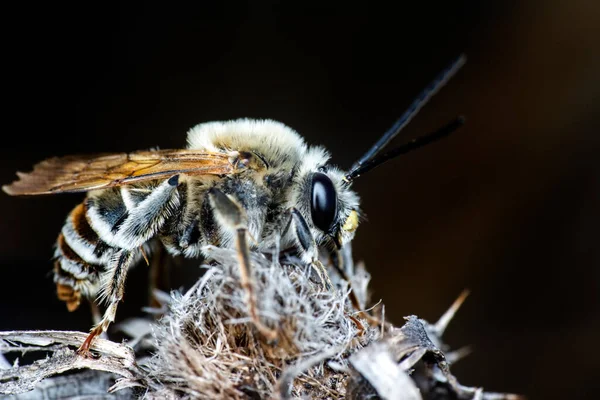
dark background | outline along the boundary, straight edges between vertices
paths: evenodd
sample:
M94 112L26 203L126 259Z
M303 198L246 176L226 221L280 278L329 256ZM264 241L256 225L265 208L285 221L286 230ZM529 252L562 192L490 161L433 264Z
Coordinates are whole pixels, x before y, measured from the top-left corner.
M472 345L474 353L452 368L463 384L526 394L535 399L593 398L592 387L598 388L600 312L600 160L600 3L593 1L539 1L401 2L395 8L315 2L205 5L194 9L169 7L65 8L29 8L5 11L2 57L4 98L0 182L10 183L16 170L28 170L33 163L49 156L91 152L184 147L186 130L198 122L244 117L271 118L286 123L304 135L310 144L323 144L334 154L334 162L346 168L386 130L431 78L463 51L469 62L403 133L404 140L436 128L460 113L468 117L467 126L450 138L388 164L359 179L355 186L368 217L354 240L355 257L365 262L372 275L373 300L384 300L388 318L398 324L410 313L435 321L464 287L473 291L446 335L453 346ZM91 323L85 306L71 315L56 298L50 275L52 247L67 212L83 198L78 195L32 198L11 198L1 193L0 285L0 329L89 329ZM136 312L143 304L146 274L142 267L132 271L120 317Z

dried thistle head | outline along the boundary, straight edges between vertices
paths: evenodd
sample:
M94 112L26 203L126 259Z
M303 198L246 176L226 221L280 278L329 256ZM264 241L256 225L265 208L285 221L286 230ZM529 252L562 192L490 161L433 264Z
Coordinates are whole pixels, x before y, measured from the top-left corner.
M269 326L278 330L278 339L272 343L265 340L254 329L247 312L246 296L239 283L235 251L213 247L209 252L218 265L208 269L202 279L184 295L175 295L170 305L170 311L155 328L157 352L150 364L153 377L164 384L161 389L188 396L242 398L252 393L262 398L282 390L286 393L290 388L281 388L279 382L285 370L299 362L324 354L329 355L301 377L295 380L290 393L295 397L318 386L335 398L343 395L343 378L336 381L335 372L323 364L324 360L336 360L345 365L344 356L377 337L380 330L367 327L366 321L348 317L357 312L348 305L348 285L334 278L335 290L325 290L319 279L315 280L311 268L298 263L281 264L258 254L253 255L253 273L259 302L260 318Z

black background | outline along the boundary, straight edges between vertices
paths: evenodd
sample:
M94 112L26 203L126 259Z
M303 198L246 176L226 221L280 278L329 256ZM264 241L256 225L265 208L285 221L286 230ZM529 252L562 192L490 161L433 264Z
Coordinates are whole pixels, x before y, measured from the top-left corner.
M138 6L72 8L55 6L5 10L2 58L4 98L0 182L11 182L16 170L28 170L34 162L53 155L185 146L185 132L196 123L242 117L273 118L298 130L310 144L324 144L333 154L335 163L347 168L401 113L411 100L447 63L463 51L468 57L468 63L403 133L404 140L433 129L462 113L468 125L453 137L388 164L359 179L355 185L369 220L360 227L354 243L356 260L364 260L372 275L373 299L385 301L387 317L398 324L410 313L435 321L464 287L473 292L449 329L447 339L454 347L471 344L474 354L452 367L462 384L484 386L487 390L523 393L534 399L594 398L591 388L598 387L600 320L600 234L600 118L600 6L596 1L575 1L403 2L392 8L364 3L222 3L189 8ZM74 195L33 198L12 198L0 194L0 277L0 329L88 329L91 323L85 306L71 315L56 298L50 275L52 247L66 214L83 196ZM136 312L143 304L146 270L137 267L128 281L126 302L120 307L119 317Z

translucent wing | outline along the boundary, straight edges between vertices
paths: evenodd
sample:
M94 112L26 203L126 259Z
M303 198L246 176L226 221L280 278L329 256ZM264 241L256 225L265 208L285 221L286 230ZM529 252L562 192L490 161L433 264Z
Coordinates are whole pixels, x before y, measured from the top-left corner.
M35 165L31 173L17 173L19 180L1 188L9 195L37 195L70 192L80 192L149 180L165 178L178 174L193 175L220 175L233 173L235 169L231 162L228 154L212 152L200 152L196 150L159 150L155 151L140 151L129 153L104 154L58 157L48 159Z

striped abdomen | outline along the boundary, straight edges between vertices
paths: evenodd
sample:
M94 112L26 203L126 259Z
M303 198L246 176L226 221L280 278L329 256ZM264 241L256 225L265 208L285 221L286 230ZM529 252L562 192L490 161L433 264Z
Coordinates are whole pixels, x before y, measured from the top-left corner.
M120 283L111 281L110 276L119 265L118 260L125 252L130 258L126 267L141 257L144 246L151 240L172 216L180 212L180 197L184 197L177 191L178 181L176 176L159 184L141 187L126 186L90 192L85 201L77 206L69 215L58 238L55 254L54 280L57 285L57 296L67 303L67 308L72 311L78 307L82 295L87 298L95 298L102 289L102 294L109 297L117 290ZM180 190L185 190L184 184Z
M102 270L101 266L109 260L114 251L110 246L100 239L98 235L91 227L87 219L87 209L86 202L78 205L69 215L58 238L56 247L55 256L54 280L57 286L57 294L59 299L66 302L67 308L71 311L75 310L79 305L82 293L85 297L93 297L97 294L99 287L99 275Z

